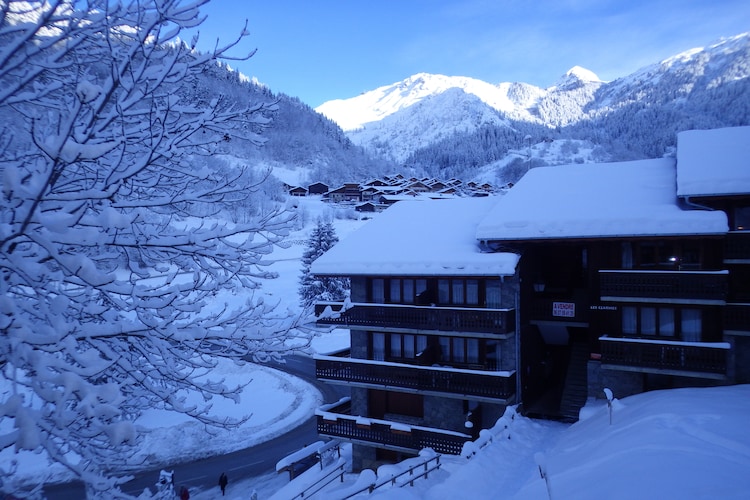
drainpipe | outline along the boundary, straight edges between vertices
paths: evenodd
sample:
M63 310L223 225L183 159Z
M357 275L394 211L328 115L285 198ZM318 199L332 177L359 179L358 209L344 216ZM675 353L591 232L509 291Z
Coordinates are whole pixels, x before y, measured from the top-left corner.
M515 306L515 320L516 340L515 344L516 356L516 404L521 405L521 378L522 374L521 363L521 350L520 346L521 340L520 328L521 328L519 304L520 286L520 276L516 283L516 290L514 294Z

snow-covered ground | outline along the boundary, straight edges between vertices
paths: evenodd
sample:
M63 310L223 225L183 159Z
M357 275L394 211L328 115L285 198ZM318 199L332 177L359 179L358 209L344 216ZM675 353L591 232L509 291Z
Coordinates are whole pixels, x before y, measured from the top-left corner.
M472 458L442 456L440 469L412 487L377 489L373 498L402 499L487 498L530 499L634 499L745 499L750 491L750 386L730 387L653 392L614 401L611 416L605 403L593 402L585 408L584 418L573 426L506 415L493 430L483 431L484 447L477 446ZM273 438L308 418L322 399L318 391L307 383L263 366L246 366L240 369L224 363L220 368L228 383L251 380L239 405L227 403L215 404L214 411L235 417L253 414L243 428L223 437L206 440L204 428L173 414L158 411L143 416L139 423L150 430L142 453L160 461L179 456L228 452ZM297 308L297 290L303 244L297 243L276 253L278 278L263 286L268 296L279 300L283 307ZM287 475L273 473L259 478L232 478L227 488L226 500L247 499L254 490L262 500L289 488ZM308 225L293 234L291 240L304 241L319 215L331 212L318 198L304 198L296 201L309 217ZM50 471L38 456L1 453L0 462L20 459L21 473L34 477ZM324 354L348 344L347 332L337 331L314 339L313 349ZM334 224L341 239L366 221L336 219ZM192 500L206 500L221 497L217 486L205 491L191 491ZM331 488L341 491L366 478L347 473L345 483L334 482ZM546 468L548 482L540 478L539 462ZM381 477L400 468L392 466L380 471ZM321 498L335 498L335 491L329 490ZM211 450L205 450L208 440L214 443Z
M442 456L440 468L413 485L400 488L387 486L375 491L371 498L400 500L470 498L474 500L491 499L531 500L552 498L584 500L615 499L747 499L750 489L750 431L747 424L750 411L750 385L728 387L685 389L652 392L614 401L611 415L605 402L593 401L583 410L583 420L571 425L507 415L492 429L484 432L480 439L488 442L470 458ZM226 499L233 500L245 499L254 490L260 499L292 498L297 489L289 486L286 474L270 474L263 477L237 481L228 487ZM362 476L347 474L343 484L336 480L316 498L340 498L371 481L373 476L369 473ZM386 478L403 470L401 466L382 466L378 472L379 478ZM206 500L215 498L217 489L193 493L192 499ZM540 476L540 463L546 472L547 481ZM290 496L274 496L280 490ZM357 499L370 496L362 493Z

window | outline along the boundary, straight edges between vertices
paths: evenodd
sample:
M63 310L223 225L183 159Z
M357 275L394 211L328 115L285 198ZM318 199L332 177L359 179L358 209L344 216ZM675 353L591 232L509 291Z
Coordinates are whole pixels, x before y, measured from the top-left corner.
M682 340L690 342L696 342L700 341L702 325L701 311L697 309L686 309L682 311L682 320L681 324L682 334Z
M746 231L750 230L750 207L746 206L744 207L736 207L734 210L734 220L733 229L740 231Z
M413 279L403 279L403 303L408 304L413 304L415 300L414 281Z
M466 343L467 353L467 362L471 364L479 364L479 339L467 339Z
M414 335L405 334L403 337L403 357L408 358L415 358L415 348Z
M390 334L390 356L396 358L402 358L402 334Z
M650 267L655 266L658 260L657 251L655 244L651 243L641 243L639 250L639 262L641 266L646 267Z
M686 269L700 269L702 265L702 249L700 241L688 241L676 242L661 241L657 242L640 242L637 246L637 266L643 268L654 268L671 270ZM626 242L623 245L622 268L632 268L632 257L626 254Z
M451 359L451 353L450 338L446 337L439 337L440 355L440 362L449 362Z
M461 338L453 338L453 347L451 355L451 359L454 361L463 362L465 359L465 339Z
M701 248L699 242L686 242L682 247L678 262L679 269L701 269Z
M500 308L502 300L501 279L477 279L445 278L437 279L415 278L369 278L369 295L368 300L372 303L410 304L423 305L458 306Z
M633 269L633 248L631 242L623 242L621 246L621 267L624 269Z
M658 308L659 320L659 334L663 336L670 336L670 337L675 335L675 328L674 319L675 311L670 308Z
M630 306L624 306L622 309L622 330L623 334L629 335L633 335L637 334L638 330L637 321L637 308Z
M438 279L438 303L442 305L450 303L450 280L446 279Z
M452 292L451 303L457 305L461 305L465 303L464 288L464 280L453 279L452 282Z
M500 308L500 280L489 280L482 282L477 279L441 279L437 281L438 287L438 300L441 305L451 304L456 305L479 306L481 302L481 298L480 294L481 290L480 284L484 284L487 307Z
M702 311L698 309L684 309L665 307L641 306L623 306L621 311L622 327L622 334L628 336L638 336L678 338L684 341L695 342L701 341L703 328L702 321Z
M641 310L641 333L645 335L656 335L656 309L652 307L643 307Z
M486 299L486 308L492 308L497 309L501 308L501 284L500 280L487 280L485 285Z
M382 333L372 333L372 345L373 343L372 352L373 352L372 357L373 360L381 361L385 361L385 335Z
M385 296L384 279L380 278L373 278L371 282L371 292L372 296L371 299L373 303L385 303Z
M498 372L501 368L502 353L501 348L501 342L494 340L487 342L486 350L487 364L489 369L498 370Z
M422 294L428 290L427 284L427 280L425 279L416 279L415 282L415 289L416 295Z
M401 303L401 279L390 279L390 293L389 302L394 303Z
M441 353L441 362L457 365L462 365L471 364L476 365L482 363L482 349L483 343L478 339L459 337L439 337L439 342ZM499 356L499 344L492 346L493 352L489 353L488 357L495 355ZM497 368L497 360L491 363L492 368Z
M466 280L466 304L475 306L479 304L479 281L475 279Z
M428 342L427 341L427 336L425 335L420 335L416 336L416 352L417 354L421 353L427 349Z
M425 350L427 346L427 336L423 335L401 334L393 333L388 335L389 353L389 359L414 359L417 354Z

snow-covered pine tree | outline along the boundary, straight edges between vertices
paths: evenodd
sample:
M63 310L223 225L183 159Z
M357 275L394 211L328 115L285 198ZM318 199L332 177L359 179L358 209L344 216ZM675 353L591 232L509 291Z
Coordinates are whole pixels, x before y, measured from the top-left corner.
M302 257L302 274L300 280L299 296L303 308L309 308L317 301L339 301L345 299L348 294L350 285L348 279L336 277L319 277L311 274L310 269L312 263L331 248L339 241L331 221L325 221L319 218L315 226L312 230Z
M259 145L275 103L230 99L202 83L206 73L215 71L217 61L243 37L209 54L198 53L177 38L200 23L203 0L80 1L75 0L25 1L0 1L0 450L29 450L65 467L86 483L89 497L125 498L118 487L140 436L133 422L144 409L159 408L185 413L202 423L230 428L241 423L208 415L212 397L238 398L239 389L208 377L219 357L263 361L288 352L295 319L252 296L263 280L274 276L266 268L272 248L288 234L291 216L278 210L266 210L234 222L217 214L205 220L206 211L258 196L261 181L239 169L217 169L203 160L222 147L239 143ZM16 480L12 464L2 460L0 464L0 493L31 497ZM199 394L205 403L187 403L186 394Z

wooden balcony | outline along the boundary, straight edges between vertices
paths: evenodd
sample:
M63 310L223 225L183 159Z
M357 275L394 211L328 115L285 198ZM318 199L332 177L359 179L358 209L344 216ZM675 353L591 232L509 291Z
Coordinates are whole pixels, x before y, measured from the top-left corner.
M600 337L602 368L659 373L715 379L724 379L727 372L727 359L730 347L729 343L704 343L700 345L690 342L667 341L643 339Z
M750 231L733 231L728 233L725 240L724 255L724 263L750 263Z
M343 383L364 387L387 388L391 390L437 394L449 397L453 396L463 399L468 397L485 401L507 403L514 399L516 388L516 371L485 371L439 367L430 367L388 362L330 356L315 356L316 376L319 380Z
M461 453L464 443L472 439L470 435L456 432L418 426L391 421L354 416L350 414L351 410L349 398L344 398L338 402L330 405L325 405L316 411L318 434L389 449L413 452L417 452L424 448L430 448L439 453L457 455Z
M599 270L601 301L651 302L718 305L724 304L727 298L728 290L728 271L668 271L664 270L656 271L632 270Z
M344 310L344 303L317 303L315 309L315 314L318 318L317 323L327 325L339 325L349 328L370 329L368 330L385 329L392 331L427 332L431 331L481 333L496 335L509 335L515 332L515 311L510 309L457 308L388 304L355 303Z
M724 331L741 332L750 332L750 303L744 303L740 304L736 303L730 303L723 310L723 327Z

